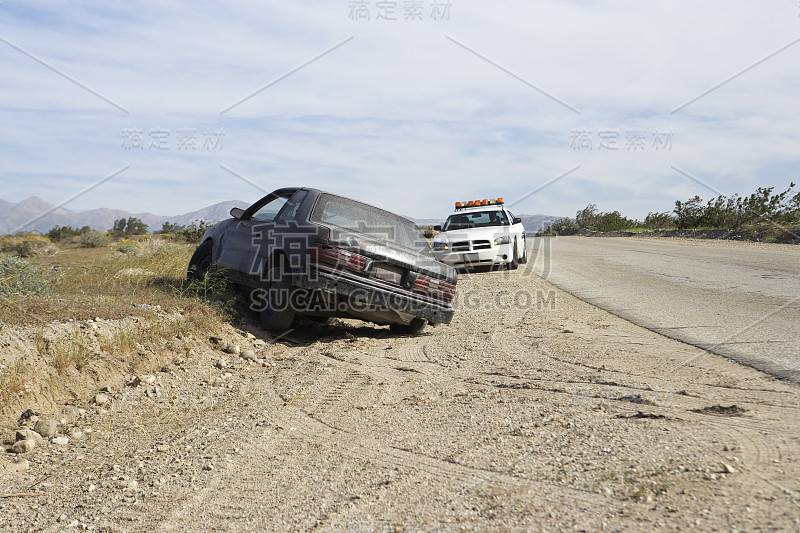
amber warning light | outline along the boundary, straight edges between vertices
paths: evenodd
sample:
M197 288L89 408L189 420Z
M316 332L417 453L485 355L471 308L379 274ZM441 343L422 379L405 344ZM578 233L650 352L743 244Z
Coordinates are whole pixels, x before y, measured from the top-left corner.
M503 205L503 197L494 199L489 199L466 201L459 201L455 202L455 209L461 209L465 208L493 205Z

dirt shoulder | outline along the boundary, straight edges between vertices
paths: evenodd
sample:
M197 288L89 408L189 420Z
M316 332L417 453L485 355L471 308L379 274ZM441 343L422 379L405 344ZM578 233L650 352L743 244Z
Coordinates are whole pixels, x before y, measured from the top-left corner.
M7 452L0 467L0 527L10 531L82 529L101 531L318 530L327 531L586 530L794 530L800 527L800 427L798 387L633 325L585 303L521 269L515 272L465 275L458 282L459 309L452 325L428 329L421 337L390 337L388 330L354 321L336 327L300 329L278 343L253 325L238 329L226 326L212 338L181 338L152 356L170 361L149 378L109 385L108 402L100 406L82 397L40 416L55 419L68 444L45 443L25 455L29 470L16 473ZM9 440L18 425L8 423L1 433ZM18 343L34 342L21 331Z

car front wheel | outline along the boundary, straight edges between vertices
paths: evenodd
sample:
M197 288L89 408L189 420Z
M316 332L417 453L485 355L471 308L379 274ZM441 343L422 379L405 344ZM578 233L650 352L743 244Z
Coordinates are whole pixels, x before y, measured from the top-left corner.
M192 281L204 279L210 268L212 263L212 252L213 244L211 240L208 240L196 248L196 249L190 260L187 272L187 280Z

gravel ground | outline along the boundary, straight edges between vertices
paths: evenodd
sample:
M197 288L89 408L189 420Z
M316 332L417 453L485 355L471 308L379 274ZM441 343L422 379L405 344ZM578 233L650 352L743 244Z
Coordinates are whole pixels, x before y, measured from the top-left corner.
M654 530L743 531L795 531L800 529L800 400L796 386L633 325L574 298L522 270L462 275L458 287L458 311L452 325L429 328L419 337L392 337L387 329L353 321L295 331L276 343L254 326L241 330L230 327L212 339L184 339L170 354L153 354L173 361L158 372L113 387L90 402L74 401L39 418L56 420L58 443L46 441L28 453L0 457L0 530L15 531L457 531L650 531ZM17 429L33 428L34 418L2 428L8 448Z

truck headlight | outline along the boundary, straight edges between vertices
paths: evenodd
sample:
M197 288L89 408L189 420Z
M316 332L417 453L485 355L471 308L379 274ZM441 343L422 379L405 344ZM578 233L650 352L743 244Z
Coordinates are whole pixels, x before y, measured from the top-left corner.
M447 243L443 242L434 242L433 245L433 250L436 251L444 251L449 249Z
M498 237L494 239L494 245L510 244L509 243L509 236L505 235L507 236L504 236Z

